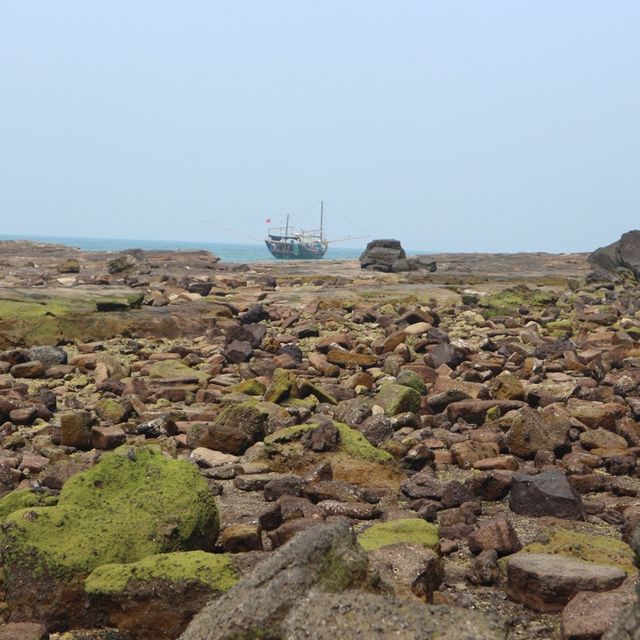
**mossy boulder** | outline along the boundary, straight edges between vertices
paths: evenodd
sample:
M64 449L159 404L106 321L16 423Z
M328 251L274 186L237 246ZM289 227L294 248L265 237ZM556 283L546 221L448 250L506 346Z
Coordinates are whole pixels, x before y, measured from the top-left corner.
M194 425L188 435L187 440L188 445L192 448L202 447L235 455L241 455L250 446L263 438L266 422L270 413L254 401L248 401L226 406L213 423L201 424Z
M267 387L260 381L254 378L250 379L244 380L231 388L231 391L251 396L263 396Z
M264 398L265 402L279 403L290 398L295 398L299 397L296 375L293 372L278 368L273 373L271 382L265 391Z
M439 542L438 527L419 518L408 518L373 524L358 536L358 542L367 551L372 551L384 546L400 543L415 543L431 549L437 549Z
M0 522L15 511L31 507L42 506L52 506L57 503L58 497L49 493L41 492L37 492L30 489L19 489L6 494L0 501Z
M173 551L212 548L220 528L215 501L207 484L193 465L167 458L151 448L136 450L124 448L106 456L92 469L74 476L65 483L56 506L27 508L15 511L8 516L0 533L0 547L5 567L6 599L10 618L38 620L51 629L94 622L83 598L83 582L87 575L103 564L135 562L152 554Z
M386 415L391 416L406 412L417 412L420 406L421 400L420 393L411 387L400 384L392 383L385 383L375 397L376 403L383 407Z
M401 370L397 377L397 383L400 385L412 388L423 396L426 392L426 386L420 375L413 371L409 370Z
M85 581L85 591L92 607L99 611L109 625L117 627L121 635L132 640L144 640L149 637L158 640L172 640L180 635L194 615L207 603L217 598L235 585L240 576L232 555L207 553L203 551L192 551L152 555L135 563L103 565L91 573Z
M524 547L519 553L533 553L556 554L581 560L620 568L629 573L638 572L634 565L634 553L630 546L620 540L606 536L586 534L569 529L559 528L551 528L545 531L541 539Z
M392 455L372 445L363 434L343 423L333 421L333 425L337 428L339 435L338 451L348 456L374 462L384 463L392 460ZM317 428L320 425L315 422L283 428L265 437L264 441L268 448L277 449L279 445L284 445L299 441L304 434Z

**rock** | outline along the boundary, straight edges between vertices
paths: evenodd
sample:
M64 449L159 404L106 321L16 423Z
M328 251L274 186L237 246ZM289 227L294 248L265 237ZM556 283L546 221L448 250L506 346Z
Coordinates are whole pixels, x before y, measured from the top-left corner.
M178 428L175 421L175 416L170 413L160 415L156 418L142 422L136 426L135 433L146 436L144 438L157 438L165 436L172 436L178 434Z
M241 455L253 444L262 438L267 417L253 402L241 402L243 403L229 405L219 414L214 423L193 425L187 437L187 443L192 448L202 447L235 455Z
M45 626L38 623L28 622L15 622L0 626L0 640L46 640L48 636Z
M561 626L562 640L597 640L612 627L614 622L624 608L634 602L635 596L631 581L627 581L619 588L605 592L584 591L577 594L569 602L562 612L562 619Z
M92 433L91 426L93 422L93 418L90 412L80 410L61 414L60 418L61 430L61 441L64 446L69 446L81 449L89 449L92 445Z
M516 532L510 522L505 518L499 518L481 522L477 529L468 537L468 545L471 553L478 554L486 550L494 550L498 556L510 555L520 550L522 546Z
M583 520L585 516L585 510L579 495L571 486L567 480L566 476L556 469L552 469L536 475L528 475L521 473L514 473L509 503L509 508L516 513L533 517L550 516L566 519L576 519Z
M599 428L595 429L591 429L580 434L579 439L584 448L588 450L600 448L605 449L628 449L628 444L625 438L605 429Z
M483 500L490 501L500 501L509 493L512 483L512 473L507 471L497 470L495 471L483 472L475 475L467 481L468 484L474 494Z
M177 384L204 384L210 376L206 372L196 370L186 365L185 363L178 360L162 360L153 363L149 368L149 378L173 382Z
M389 240L379 239L370 241L359 259L361 268L375 271L390 272L394 271L394 263L399 260L406 259L406 254L399 240Z
M100 426L98 427L93 427L91 431L92 437L92 446L97 449L106 450L114 449L123 444L126 440L126 433L120 426Z
M18 364L11 367L10 372L14 378L42 378L45 374L45 366L38 360L31 361Z
M365 368L375 367L378 363L378 357L372 354L352 352L341 349L331 349L327 355L327 359L330 363L342 366L350 367L359 366Z
M250 360L253 354L253 348L250 342L246 341L233 340L226 348L224 354L228 361L232 363L237 363L246 362Z
M346 521L340 520L335 522L313 526L295 536L292 540L256 567L253 571L219 599L209 604L197 614L182 635L180 640L218 640L255 637L284 637L283 620L290 611L300 608L300 601L314 585L338 593L350 587L365 586L368 580L366 555L358 545Z
M607 591L619 587L626 577L626 573L618 568L566 558L557 555L520 553L509 558L507 562L507 593L512 599L540 612L553 613L562 611L566 604L580 591Z
M212 549L218 530L218 514L210 489L193 465L168 459L149 449L132 450L108 454L91 470L75 475L64 484L57 506L31 508L15 511L7 517L0 535L0 547L6 571L5 587L9 618L13 620L28 618L54 629L70 625L88 625L96 621L82 594L83 579L98 566L110 563L133 562L153 553L183 549Z
M262 547L261 530L259 526L254 524L231 524L224 529L221 536L220 543L225 553L239 553L251 551L262 551Z
M440 558L436 552L417 543L398 543L377 548L369 553L369 563L372 570L377 571L383 583L390 586L396 596L414 596L427 602L433 602L433 594L441 584L443 577L443 566Z
M471 571L469 579L473 584L482 585L491 585L499 581L500 577L500 570L498 564L498 555L496 551L492 549L487 549L482 551L472 560Z
M68 273L79 273L80 269L80 264L78 260L74 258L69 258L58 264L57 268L56 268L58 272L63 274Z
M490 616L458 607L435 606L404 599L395 600L385 596L354 590L339 594L318 592L314 590L298 602L284 622L281 638L293 639L312 638L316 640L362 640L366 639L389 640L505 640L506 632L503 623ZM197 640L211 640L220 636L199 636Z
M521 380L511 373L505 372L494 378L489 385L489 391L491 398L503 400L524 400L524 388Z
M194 615L204 606L226 592L237 583L240 575L233 558L227 554L213 554L199 551L151 555L133 564L109 564L99 567L88 576L84 587L92 607L112 625L116 627L123 638L134 640L173 640L184 630Z
M573 530L560 527L551 527L542 531L538 541L531 542L523 548L524 552L532 553L555 554L580 560L617 567L630 574L634 571L634 557L631 548L622 541L607 535L588 534Z
M337 428L331 423L325 423L305 433L301 440L304 448L315 452L334 451L338 448L340 434Z
M230 454L226 454L221 452L212 450L204 447L198 447L191 452L190 457L194 461L201 466L211 468L219 465L234 464L240 461L238 457Z
M50 346L35 346L28 349L27 352L29 360L34 361L39 361L47 368L58 365L66 365L68 360L66 352L62 348Z
M620 239L607 246L599 248L588 256L588 261L595 271L612 277L618 277L626 272L631 274L636 280L640 280L640 231L633 230L623 234Z
M419 409L421 400L420 394L413 388L398 384L392 383L385 383L375 397L375 402L383 407L387 416L393 416L405 412L415 412Z
M116 274L132 270L138 267L140 263L138 259L132 255L124 253L118 256L109 261L107 265L107 270L109 274Z
M499 446L492 442L463 441L455 444L451 447L451 451L457 464L464 469L472 468L474 464L484 459L495 458L499 455Z
M512 400L479 400L471 399L454 402L447 406L447 417L450 422L454 422L461 418L468 422L480 425L484 423L488 410L498 410L500 415L512 410L516 410L526 406L525 402Z
M562 415L549 412L545 413L526 407L516 411L506 438L510 453L523 458L532 458L540 450L547 450L554 451L566 446L570 426L570 418L563 419Z
M292 372L279 368L274 371L271 382L265 391L264 398L264 402L279 403L290 398L297 398L298 396L296 375Z

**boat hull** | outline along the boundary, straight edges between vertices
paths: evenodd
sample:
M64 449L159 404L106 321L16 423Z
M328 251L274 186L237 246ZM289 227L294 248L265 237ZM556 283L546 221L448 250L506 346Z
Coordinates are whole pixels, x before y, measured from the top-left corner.
M266 240L265 243L272 256L277 259L292 260L320 259L324 257L328 247L327 242L321 242L307 243Z

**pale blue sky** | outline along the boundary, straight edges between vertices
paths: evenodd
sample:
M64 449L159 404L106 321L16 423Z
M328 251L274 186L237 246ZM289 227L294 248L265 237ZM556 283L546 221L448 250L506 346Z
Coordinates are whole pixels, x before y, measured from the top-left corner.
M374 237L395 237L413 249L470 251L591 250L640 225L640 3L636 0L472 0L466 1L282 0L176 1L149 0L0 0L0 233L239 242L240 238L201 223L204 218L259 238L265 233L265 218L300 209L323 198ZM359 235L358 229L331 215L327 223L329 236Z

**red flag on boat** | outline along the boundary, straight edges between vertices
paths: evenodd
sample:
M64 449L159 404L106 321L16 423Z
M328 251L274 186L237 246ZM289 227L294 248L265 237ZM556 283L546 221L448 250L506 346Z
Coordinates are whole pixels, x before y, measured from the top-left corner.
M271 219L269 218L268 217L265 221L265 223L269 224L270 222L271 224Z

